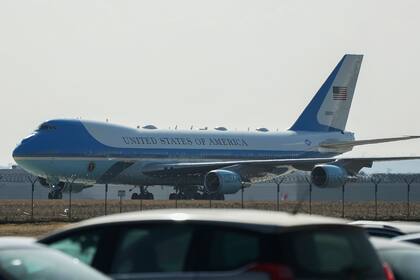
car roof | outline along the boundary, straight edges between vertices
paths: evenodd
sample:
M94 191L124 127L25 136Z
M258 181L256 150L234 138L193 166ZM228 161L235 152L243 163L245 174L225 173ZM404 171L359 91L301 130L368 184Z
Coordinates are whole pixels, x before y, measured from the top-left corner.
M411 240L420 239L420 233L411 233L413 234L409 234L398 236L393 238L393 240L400 241Z
M253 225L260 225L286 227L291 226L313 225L322 224L335 224L346 225L347 221L342 219L332 218L314 215L298 214L295 215L283 212L266 211L262 210L230 209L179 209L150 210L131 212L99 217L90 219L61 228L59 232L64 230L73 229L81 227L98 225L131 222L177 221L191 221L223 223L233 223Z
M400 249L409 249L420 250L420 246L410 243L402 241L398 241L393 239L382 238L378 237L370 237L369 239L375 248L375 249L379 250Z
M379 221L361 220L357 220L359 221L354 221L349 224L373 228L386 228L391 230L395 230L399 231L403 233L415 233L420 232L420 223L411 222L391 221Z

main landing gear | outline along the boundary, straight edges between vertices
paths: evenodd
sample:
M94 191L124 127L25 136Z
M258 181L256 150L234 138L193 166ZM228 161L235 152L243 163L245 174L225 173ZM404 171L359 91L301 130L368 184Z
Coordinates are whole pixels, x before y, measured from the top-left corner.
M179 187L174 187L175 191L175 192L170 194L169 196L169 200L224 200L224 194L216 193L208 193L203 187L195 186L177 186Z
M60 183L56 185L52 185L50 186L50 190L48 194L48 199L62 199L63 197L62 189L64 184Z
M143 186L138 186L140 191L139 193L134 192L131 197L131 199L136 200L141 200L139 199L146 200L153 200L154 198L153 194L147 190L147 187ZM137 187L136 185L135 189ZM133 189L129 190L132 191L132 190Z

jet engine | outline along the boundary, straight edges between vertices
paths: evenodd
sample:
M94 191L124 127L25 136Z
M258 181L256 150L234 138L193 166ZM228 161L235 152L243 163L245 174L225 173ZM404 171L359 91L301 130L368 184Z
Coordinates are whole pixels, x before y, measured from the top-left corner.
M335 165L330 165L324 164L326 165L318 165L314 167L311 173L311 182L316 186L322 188L334 188L341 187L348 175L345 169L339 166Z
M220 169L219 170L215 170L208 172L205 176L204 181L204 185L207 191L211 193L232 194L237 192L241 189L242 185L242 180L239 174L232 171Z

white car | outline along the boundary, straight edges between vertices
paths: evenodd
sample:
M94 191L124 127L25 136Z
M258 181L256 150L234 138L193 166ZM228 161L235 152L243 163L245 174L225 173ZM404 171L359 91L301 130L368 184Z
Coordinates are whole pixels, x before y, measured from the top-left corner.
M88 279L91 280L106 280L110 278L86 265L78 260L60 252L49 248L41 244L35 243L35 240L30 238L4 237L0 237L0 279L9 279L13 280L28 279L35 280L40 279L47 280L51 279L70 280Z
M373 245L382 259L389 264L397 280L415 280L419 279L420 273L420 246L402 241L398 241L391 239L372 237L370 239Z
M380 261L362 228L346 224L344 220L314 216L252 210L214 209L167 209L119 214L96 218L79 223L44 237L37 241L73 256L116 279L307 279L387 279Z

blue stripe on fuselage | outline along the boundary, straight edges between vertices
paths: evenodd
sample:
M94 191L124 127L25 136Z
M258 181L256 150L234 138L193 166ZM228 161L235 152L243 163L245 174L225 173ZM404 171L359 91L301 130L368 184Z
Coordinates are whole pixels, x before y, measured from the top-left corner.
M108 146L101 143L94 138L80 121L76 120L55 120L46 122L50 129L44 130L40 130L33 135L23 140L21 144L16 148L13 154L15 158L43 157L68 158L72 157L85 158L128 158L139 159L143 158L170 159L182 158L201 159L224 159L228 160L243 159L270 159L293 158L330 157L335 156L335 153L327 153L299 151L259 150L222 149L196 149L144 148L117 148Z

